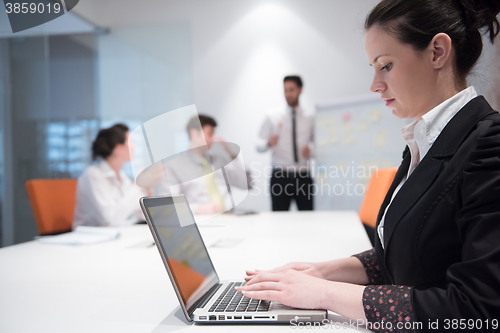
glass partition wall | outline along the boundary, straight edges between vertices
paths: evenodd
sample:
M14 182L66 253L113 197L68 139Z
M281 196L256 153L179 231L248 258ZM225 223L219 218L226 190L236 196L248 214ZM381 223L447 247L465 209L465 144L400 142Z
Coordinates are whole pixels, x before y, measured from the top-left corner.
M10 82L9 67L6 62L8 42L9 41L0 39L0 247L5 243L12 243L11 239L5 239L5 230L4 221L11 217L6 216L10 213L8 209L6 211L4 204L4 198L6 193L11 191L7 191L7 185L9 185L4 176L6 165L5 161L8 150L4 149L4 143L5 129L10 127L6 125L6 121L10 122L5 111L6 109L10 109L10 103L9 92L7 82ZM8 235L12 234L9 230Z
M122 27L98 33L43 35L28 37L0 38L0 206L1 213L0 230L1 247L31 240L38 232L25 186L26 180L38 178L77 178L91 162L91 143L100 128L122 121L133 129L146 121L166 112L194 103L192 70L190 25L186 21L159 25Z
M2 221L2 245L5 246L31 240L38 233L25 185L26 180L40 178L76 178L90 161L89 142L94 136L99 126L96 108L95 61L95 36L91 34L84 35L46 36L11 38L1 40L2 86L2 103L0 103L2 119L1 137L2 145L0 179L2 189L1 193Z

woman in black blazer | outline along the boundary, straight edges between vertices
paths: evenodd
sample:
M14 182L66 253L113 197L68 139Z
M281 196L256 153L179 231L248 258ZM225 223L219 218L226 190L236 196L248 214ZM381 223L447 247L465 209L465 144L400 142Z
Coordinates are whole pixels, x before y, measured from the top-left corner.
M369 14L365 23L366 32L365 47L375 74L371 90L379 94L397 118L415 118L414 122L404 128L402 134L407 143L402 163L379 212L374 249L345 259L321 263L293 263L265 272L248 272L247 285L238 289L248 297L272 300L296 307L328 309L352 319L355 327L365 327L379 331L500 331L500 115L471 87L467 88L466 78L482 52L482 41L479 29L485 28L492 43L500 28L496 16L500 11L500 0L382 0Z

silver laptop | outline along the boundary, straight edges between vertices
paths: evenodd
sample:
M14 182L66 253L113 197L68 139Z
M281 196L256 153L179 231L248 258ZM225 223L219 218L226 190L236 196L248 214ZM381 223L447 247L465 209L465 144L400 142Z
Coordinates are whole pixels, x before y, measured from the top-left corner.
M309 310L290 308L279 303L247 298L235 290L235 286L244 285L245 281L220 281L198 229L191 211L184 196L146 197L140 199L140 204L179 301L187 320L205 324L238 323L273 323L322 322L327 316L327 310Z

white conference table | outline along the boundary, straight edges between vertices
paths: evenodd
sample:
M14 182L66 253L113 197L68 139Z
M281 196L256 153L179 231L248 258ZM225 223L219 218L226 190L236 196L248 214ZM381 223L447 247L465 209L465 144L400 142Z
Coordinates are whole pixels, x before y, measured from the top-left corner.
M167 332L180 331L215 332L256 331L281 332L293 329L290 325L213 325L197 325L186 322L156 247L152 246L152 237L146 224L120 228L121 237L116 240L97 244L81 246L48 245L33 241L0 249L0 332L48 332L52 333L67 332ZM293 261L307 261L314 262L346 257L371 248L370 242L356 213L352 211L316 211L306 212L262 213L254 215L241 216L221 215L199 223L199 227L220 279L242 279L246 269L268 269ZM328 318L342 322L341 317L331 313ZM345 332L354 330L340 329Z

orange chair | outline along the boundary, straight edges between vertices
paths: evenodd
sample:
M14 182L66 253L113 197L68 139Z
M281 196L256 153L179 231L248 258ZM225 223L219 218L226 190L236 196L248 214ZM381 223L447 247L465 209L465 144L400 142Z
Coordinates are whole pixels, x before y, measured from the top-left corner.
M40 235L56 234L71 231L74 211L76 203L76 197L77 179L34 179L26 182L26 186Z
M373 173L371 178L364 198L359 213L359 217L372 241L373 243L373 235L376 224L378 213L397 171L397 168L390 168L386 169L381 169Z

